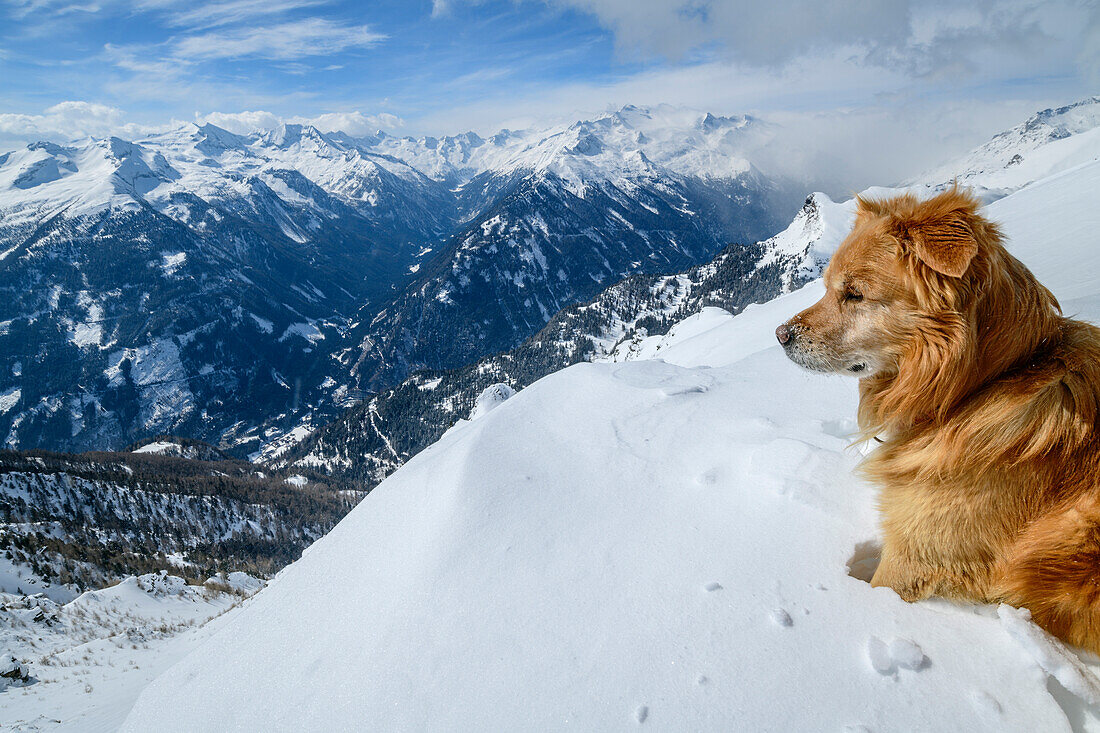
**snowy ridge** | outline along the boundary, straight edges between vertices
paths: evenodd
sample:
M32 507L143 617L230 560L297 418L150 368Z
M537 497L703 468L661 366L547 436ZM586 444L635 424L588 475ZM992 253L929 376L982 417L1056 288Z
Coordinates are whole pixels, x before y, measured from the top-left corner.
M576 365L538 381L410 460L218 633L144 691L123 729L349 728L366 719L385 729L636 728L711 730L910 730L1069 731L1097 724L1095 661L1080 660L1015 613L936 600L906 605L889 589L872 589L866 582L876 551L875 493L851 474L859 455L848 448L856 399L856 381L801 373L774 344L773 326L821 296L817 282L733 317L712 309L671 330L657 359ZM1100 229L1100 209L1090 204L1100 185L1100 162L1090 162L1039 182L986 207L1008 234L1010 247L1075 313L1100 319L1100 254L1084 233Z
M706 305L717 305L736 313L750 303L766 301L790 287L793 278L786 261L802 261L782 256L761 267L762 246L733 244L709 262L675 275L655 276L637 275L615 284L590 301L559 311L542 330L512 350L483 358L455 370L418 372L397 386L381 392L331 423L315 430L300 444L268 459L273 467L301 466L321 471L338 479L355 480L372 487L421 450L435 441L457 420L469 415L482 391L498 382L519 390L551 372L581 361L628 358L645 339L664 333L671 324ZM811 246L807 239L798 252Z
M840 204L835 203L825 194L817 192L807 198L802 208L787 229L764 242L765 253L760 263L761 267L777 262L785 262L784 283L786 287L818 277L831 256L850 228L855 211L855 201L851 200Z
M921 175L910 183L941 188L957 180L960 185L972 188L988 200L999 198L1032 182L1068 169L1085 161L1100 159L1100 97L1092 97L1063 107L1040 111L1019 125L999 134L964 157Z
M295 171L339 199L371 209L396 205L395 191L409 201L421 198L415 215L441 228L446 223L431 211L440 206L444 190L433 182L464 186L480 174L508 177L517 173L548 172L569 182L572 191L582 195L588 181L624 182L671 174L706 179L733 179L751 171L747 152L768 134L768 125L749 117L724 117L669 107L641 108L629 106L597 118L546 129L502 131L486 140L472 133L443 138L396 138L381 132L361 139L340 132L324 133L314 127L288 124L270 131L241 136L209 124L191 124L137 141L89 139L66 145L42 142L0 156L0 211L5 214L4 228L27 225L55 212L70 216L93 214L109 207L135 207L144 200L172 218L188 224L189 210L176 205L177 194L190 193L208 200L234 201L246 211L254 184L265 183L288 205L308 207L321 217L333 217L332 209L279 178L280 171ZM304 242L310 233L287 221L286 235Z

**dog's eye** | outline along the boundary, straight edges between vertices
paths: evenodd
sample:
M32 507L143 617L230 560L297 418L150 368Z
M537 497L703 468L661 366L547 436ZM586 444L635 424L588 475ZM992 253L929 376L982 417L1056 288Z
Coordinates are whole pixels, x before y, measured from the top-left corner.
M857 302L862 301L863 295L857 291L851 290L847 290L844 295L844 300L850 302Z

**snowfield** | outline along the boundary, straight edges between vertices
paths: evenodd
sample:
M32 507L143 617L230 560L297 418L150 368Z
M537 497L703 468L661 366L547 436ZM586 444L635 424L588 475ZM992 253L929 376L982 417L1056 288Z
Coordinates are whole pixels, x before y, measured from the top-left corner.
M856 380L806 374L787 361L771 335L775 325L820 297L821 284L816 283L735 317L709 308L642 350L648 359L577 365L543 379L457 427L382 483L350 515L196 649L145 689L122 729L130 731L263 730L591 730L906 731L920 730L1057 731L1097 730L1100 696L1093 658L1084 660L1038 630L1023 611L934 600L911 605L865 582L873 569L877 529L874 490L852 476L861 453L848 445L856 404ZM1100 320L1099 161L1050 176L987 207L988 215L1004 223L1013 250L1080 316ZM849 216L848 208L836 205L822 215ZM823 231L844 229L834 220Z

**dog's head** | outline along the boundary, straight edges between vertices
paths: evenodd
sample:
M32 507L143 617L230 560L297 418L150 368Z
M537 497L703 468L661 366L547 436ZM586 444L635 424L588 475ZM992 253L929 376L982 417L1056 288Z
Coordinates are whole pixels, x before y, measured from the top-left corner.
M823 276L826 293L820 301L777 328L776 335L793 361L810 370L862 377L865 385L877 385L877 402L894 409L904 406L911 410L945 409L961 394L997 370L1007 368L1052 331L1058 303L1002 245L998 228L977 213L981 203L969 193L952 189L924 201L908 194L885 200L858 198L854 227L837 250ZM885 422L879 414L873 422Z

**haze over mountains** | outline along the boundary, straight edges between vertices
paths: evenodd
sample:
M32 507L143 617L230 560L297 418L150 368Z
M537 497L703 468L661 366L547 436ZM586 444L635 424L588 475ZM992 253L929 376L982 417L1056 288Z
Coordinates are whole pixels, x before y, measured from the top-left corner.
M77 450L116 448L150 434L171 433L204 439L244 454L298 425L332 418L364 391L393 385L417 368L454 368L488 353L510 348L540 329L556 312L633 273L673 271L704 262L731 242L751 243L779 229L803 197L792 183L770 178L744 156L767 135L767 125L749 117L723 118L674 110L630 108L552 130L417 139L379 134L361 139L294 125L242 137L210 125L191 125L135 142L114 138L61 145L40 142L0 156L0 443L6 446Z

